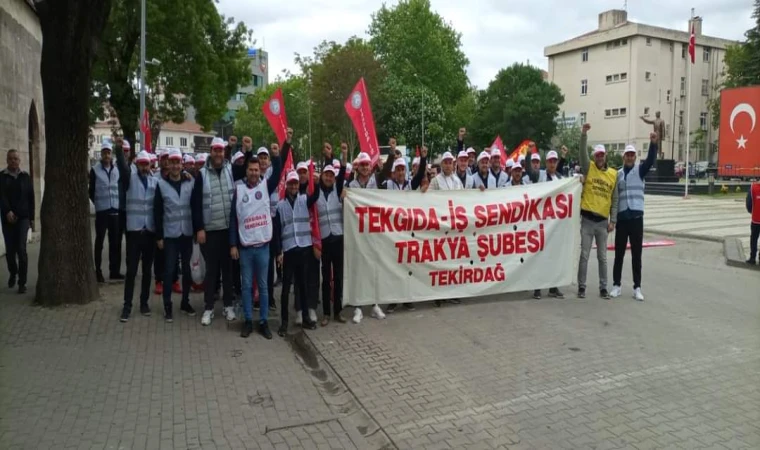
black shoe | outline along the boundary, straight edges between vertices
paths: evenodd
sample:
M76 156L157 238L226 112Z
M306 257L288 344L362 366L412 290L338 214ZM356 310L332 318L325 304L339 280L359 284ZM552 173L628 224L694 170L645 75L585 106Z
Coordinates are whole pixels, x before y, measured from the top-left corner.
M755 259L749 258L751 259L745 260L746 264L752 265L756 265L757 264ZM9 286L12 287L10 284L11 283L9 280ZM11 278L12 280L14 279L12 278Z
M541 299L541 290L534 290L533 294L533 298L536 299Z
M96 273L96 278L98 283L105 283L105 280L101 271L98 270Z
M287 334L287 325L281 325L278 330L277 334L281 337L285 337Z
M250 336L250 335L253 331L253 325L252 321L248 320L247 319L243 325L241 332L241 337L246 338Z
M114 281L121 281L125 279L125 276L122 274L118 273L114 273L109 276L109 280Z
M441 300L435 300L434 302L434 306L439 307L441 306L442 302Z
M269 311L276 311L277 309L277 307L275 303L271 303L270 305L269 303Z
M456 299L449 299L448 302L452 304L457 304L455 305L461 304L461 301L462 300L454 298Z
M390 304L386 309L386 314L392 314L396 310L398 305L394 303L395 304Z
M315 330L317 329L317 323L309 320L302 323L302 329Z
M184 313L191 317L195 316L196 312L189 303L183 303L181 306L180 310Z
M585 288L579 288L577 293L577 297L580 298L584 298L586 297Z
M130 314L130 313L127 309L123 309L119 320L120 320L120 322L124 323L128 322Z
M8 286L9 288L13 288L15 286L16 282L16 274L11 274L8 282Z
M140 314L147 317L150 316L151 316L151 312L150 307L146 304L140 306Z
M267 322L264 322L259 324L259 333L264 337L269 340L273 339L272 338L272 334L270 330Z
M255 302L253 305L253 311L259 311L260 309L260 304L259 302Z
M18 288L18 292L19 294L23 294L27 292L27 289L25 285L23 284L19 284Z
M173 323L173 315L172 311L165 311L165 315L164 318L166 323Z
M600 297L602 297L604 299L610 299L610 297L609 292L605 289L601 289L600 292Z
M413 303L404 303L403 306L407 311L415 311L416 309L416 308Z
M552 297L560 299L564 299L565 297L563 293L557 289L556 288L554 289L549 291L549 297Z

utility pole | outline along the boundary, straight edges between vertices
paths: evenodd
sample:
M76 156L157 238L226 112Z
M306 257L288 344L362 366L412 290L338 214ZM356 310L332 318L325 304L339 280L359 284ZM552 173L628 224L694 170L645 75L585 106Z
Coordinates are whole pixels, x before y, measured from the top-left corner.
M671 155L671 159L675 160L674 153L675 155L675 138L677 130L676 125L676 119L677 103L678 99L677 96L673 95L674 104L673 109L673 124L671 130L672 134Z

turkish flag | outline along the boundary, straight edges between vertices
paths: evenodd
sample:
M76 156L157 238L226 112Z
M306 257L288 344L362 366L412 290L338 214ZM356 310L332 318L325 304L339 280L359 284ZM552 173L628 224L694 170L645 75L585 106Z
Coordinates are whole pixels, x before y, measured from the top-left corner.
M515 162L519 161L520 156L527 156L528 151L529 152L531 140L524 140L513 150L509 157L511 159Z
M380 154L373 116L369 99L364 79L362 77L355 86L344 105L346 111L353 124L354 128L358 134L361 151L366 153L370 156L373 166L377 164Z
M147 109L145 109L143 116L141 120L140 127L142 136L141 137L142 142L141 143L142 147L141 150L144 150L150 153L153 153L151 149L151 134L149 116Z
M278 88L270 98L262 106L263 113L277 137L280 146L283 146L286 138L286 133L288 125L284 102L281 88Z
M500 136L497 136L495 140L492 144L490 148L492 149L495 147L499 149L501 156L501 164L502 168L505 167L506 163L507 157L503 142Z
M691 63L694 64L695 62L695 36L694 25L692 25L690 37L689 42L688 52L690 56Z
M719 135L718 169L721 176L755 176L760 168L760 126L757 122L757 114L760 110L760 86L753 86L729 89L722 89L721 94L721 107Z
M317 248L321 251L321 232L319 226L319 221L317 204L315 202L310 209L310 223L313 246ZM307 192L309 196L313 195L315 188L314 174L315 170L313 160L309 160L309 179L307 187Z

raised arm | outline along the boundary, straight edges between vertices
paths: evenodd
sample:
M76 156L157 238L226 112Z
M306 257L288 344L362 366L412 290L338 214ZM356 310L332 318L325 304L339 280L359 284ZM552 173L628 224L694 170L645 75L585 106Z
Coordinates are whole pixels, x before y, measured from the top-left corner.
M590 124L584 124L582 129L579 147L579 158L581 170L581 175L587 176L590 168L590 160L587 147L587 133L590 128Z
M647 174L655 163L658 150L657 141L657 133L650 133L650 142L647 157L644 162L641 163L639 167L639 172L640 178L644 179Z

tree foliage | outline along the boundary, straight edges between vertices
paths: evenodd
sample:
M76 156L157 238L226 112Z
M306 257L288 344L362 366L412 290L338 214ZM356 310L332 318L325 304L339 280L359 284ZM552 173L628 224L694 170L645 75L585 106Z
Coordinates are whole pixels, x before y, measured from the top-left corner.
M546 148L556 130L555 119L564 98L557 86L543 80L540 69L518 63L500 71L485 91L480 92L474 130L475 139L480 142L488 142L500 134L506 146L512 148L525 139L533 139L540 148Z
M159 65L146 65L146 106L151 117L154 138L158 137L160 124L166 121L183 122L188 107L193 106L196 112L196 121L207 130L226 110L226 102L237 90L237 86L249 84L251 74L246 53L251 35L242 23L235 24L232 18L227 19L218 13L214 0L148 0L146 4L146 28L147 32L146 61L159 60ZM103 117L103 109L106 100L117 114L125 137L133 140L139 119L139 88L140 2L125 0L113 0L113 4L93 71L91 118Z

